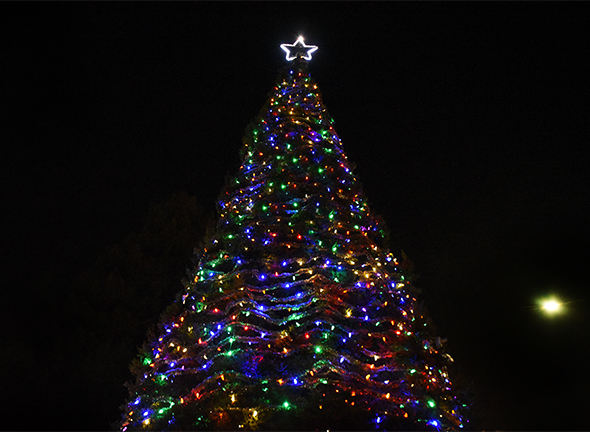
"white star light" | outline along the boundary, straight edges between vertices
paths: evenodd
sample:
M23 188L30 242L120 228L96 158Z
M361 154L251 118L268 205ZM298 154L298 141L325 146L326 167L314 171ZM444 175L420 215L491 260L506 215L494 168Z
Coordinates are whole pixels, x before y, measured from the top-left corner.
M280 46L286 53L286 60L290 61L300 57L308 61L312 59L311 53L315 52L319 48L314 45L306 45L303 41L303 37L299 36L295 43L291 44L281 44Z

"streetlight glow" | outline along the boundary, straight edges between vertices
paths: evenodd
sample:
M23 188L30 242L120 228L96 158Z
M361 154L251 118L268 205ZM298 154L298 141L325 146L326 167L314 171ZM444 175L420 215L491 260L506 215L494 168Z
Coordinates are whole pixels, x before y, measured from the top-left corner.
M554 300L547 300L543 302L542 307L544 310L550 313L554 313L560 310L562 305L558 302Z
M564 310L563 304L557 298L551 297L553 298L547 298L539 300L540 309L547 315L556 315L562 313Z

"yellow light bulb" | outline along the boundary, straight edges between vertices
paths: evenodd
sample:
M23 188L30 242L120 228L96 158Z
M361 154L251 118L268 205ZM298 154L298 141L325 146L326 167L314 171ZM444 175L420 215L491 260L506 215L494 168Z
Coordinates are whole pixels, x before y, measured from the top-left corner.
M557 301L552 300L548 300L543 303L543 309L547 311L548 312L555 312L559 310L561 306Z
M550 315L556 315L562 313L564 310L563 304L559 300L554 297L549 297L551 298L539 299L540 308L545 314Z

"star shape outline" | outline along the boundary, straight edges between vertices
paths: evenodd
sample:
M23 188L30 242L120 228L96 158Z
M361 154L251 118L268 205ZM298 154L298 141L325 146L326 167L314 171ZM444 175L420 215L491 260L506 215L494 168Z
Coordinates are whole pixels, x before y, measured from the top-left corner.
M286 57L287 61L293 60L301 56L304 60L310 61L312 57L312 53L316 51L318 47L314 45L307 45L304 43L303 36L299 36L297 40L292 44L281 44L280 46L286 53ZM292 49L295 53L294 55L290 54Z

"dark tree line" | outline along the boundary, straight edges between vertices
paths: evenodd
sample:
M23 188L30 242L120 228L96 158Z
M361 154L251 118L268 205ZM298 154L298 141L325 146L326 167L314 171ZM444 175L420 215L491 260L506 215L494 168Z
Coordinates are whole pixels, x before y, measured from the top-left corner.
M155 326L166 306L170 304L182 287L182 280L212 218L197 201L196 197L183 193L175 193L163 202L151 204L140 229L129 235L118 244L106 248L87 269L72 268L71 282L60 283L58 278L48 275L40 282L45 290L52 290L51 299L42 313L36 310L27 318L35 321L28 326L28 334L18 338L9 338L3 349L2 364L10 394L4 396L9 402L5 407L15 406L16 412L22 412L23 403L28 406L32 416L25 418L9 415L5 425L8 429L33 430L105 430L120 417L119 407L128 395L124 383L131 378L128 367L146 338L146 331Z

